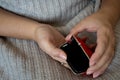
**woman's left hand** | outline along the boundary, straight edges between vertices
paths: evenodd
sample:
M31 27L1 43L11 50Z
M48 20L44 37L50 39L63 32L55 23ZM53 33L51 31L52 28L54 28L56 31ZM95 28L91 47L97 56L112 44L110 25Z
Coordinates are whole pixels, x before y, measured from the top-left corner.
M88 67L87 73L88 75L93 74L93 78L95 78L104 73L107 68L111 62L114 56L115 40L114 31L112 23L110 23L110 21L101 13L98 12L93 14L92 15L87 17L79 23L74 27L66 38L66 40L69 40L70 39L72 35L76 35L81 32L85 30L89 32L96 32L97 38L97 45L95 49L95 51L91 57L90 60L89 65L89 69Z

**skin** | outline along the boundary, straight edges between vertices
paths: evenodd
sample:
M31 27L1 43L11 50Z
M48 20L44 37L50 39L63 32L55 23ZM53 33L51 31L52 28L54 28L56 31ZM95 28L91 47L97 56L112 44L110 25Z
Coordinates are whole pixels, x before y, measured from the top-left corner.
M115 0L103 0L101 7L99 11L95 13L90 16L86 17L84 20L79 23L72 29L70 33L66 38L66 40L69 40L73 34L74 35L75 35L85 30L89 32L96 32L97 34L97 45L95 49L95 51L90 59L90 66L87 71L87 73L88 75L93 74L93 78L95 78L104 73L107 68L112 60L114 56L115 52L115 43L114 28L117 22L120 17L120 11L119 9L120 1L116 2Z
M2 9L0 9L0 36L13 37L13 38L26 39L32 40L36 41L42 50L49 55L54 59L60 62L66 63L66 56L64 52L60 49L59 50L60 45L64 43L65 41L65 37L56 30L53 26L46 24L38 23L38 22L31 19L26 18L18 15L16 15L10 12L6 11Z
M58 47L66 41L70 39L72 35L75 35L83 31L84 30L86 30L90 32L96 32L97 34L97 45L94 53L90 59L90 66L87 71L87 74L93 74L93 78L95 78L104 73L104 72L107 68L112 60L114 56L115 41L114 32L114 28L120 16L120 9L119 11L120 0L119 1L113 0L103 0L102 3L100 10L90 16L86 17L84 20L79 23L74 27L73 28L66 38L61 34L52 26L48 24L46 24L38 23L38 22L31 19L26 18L1 9L0 10L0 36L12 37L15 38L24 39L28 39L36 41L41 49L50 56L54 59L60 62L65 63L66 63L66 57L65 53ZM66 64L63 66L67 66Z

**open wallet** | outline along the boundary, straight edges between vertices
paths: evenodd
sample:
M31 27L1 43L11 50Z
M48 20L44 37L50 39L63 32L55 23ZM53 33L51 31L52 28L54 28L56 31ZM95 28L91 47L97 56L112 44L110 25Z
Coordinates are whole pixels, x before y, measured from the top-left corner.
M67 60L66 60L69 66L73 73L78 74L82 74L86 73L87 68L88 70L89 64L89 60L92 54L93 53L91 49L89 48L88 47L84 42L85 41L82 41L79 37L73 36L72 36L70 41L67 42L63 44L60 48L65 52L67 56Z

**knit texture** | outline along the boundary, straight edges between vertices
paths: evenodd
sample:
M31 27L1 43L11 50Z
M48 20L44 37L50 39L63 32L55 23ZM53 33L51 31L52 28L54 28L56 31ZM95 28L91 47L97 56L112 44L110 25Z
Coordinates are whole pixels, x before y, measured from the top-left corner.
M79 75L74 75L71 71L64 67L56 61L55 61L41 50L37 44L33 41L27 40L23 40L11 38L8 38L0 37L0 80L94 80L90 77L86 77ZM62 34L67 35L72 27L73 27L79 22L87 16L91 15L93 13L98 10L100 4L100 0L0 0L0 7L1 7L17 14L34 19L40 22L44 23L48 23L56 27ZM119 51L120 45L120 21L117 26L115 28L115 33L117 42L116 45L116 55L113 61L107 70L103 75L96 79L97 80L119 80L120 76L119 77L120 67L120 53L119 55L120 49ZM96 38L93 35L87 34L90 37Z
M0 6L15 13L32 18L41 22L52 24L61 25L65 24L69 21L85 8L89 5L90 7L90 5L94 7L95 7L95 1L93 0L68 0L70 1L64 0L0 0Z

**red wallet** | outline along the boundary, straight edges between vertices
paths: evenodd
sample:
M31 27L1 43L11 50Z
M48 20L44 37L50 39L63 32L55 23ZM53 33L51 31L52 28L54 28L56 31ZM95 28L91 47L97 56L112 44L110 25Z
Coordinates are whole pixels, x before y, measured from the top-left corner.
M85 73L89 66L89 60L91 56L93 53L91 49L83 42L85 41L82 41L79 37L75 36L72 36L71 40L63 44L60 48L66 53L67 57L67 62L72 71L76 74L80 74L78 73L82 74Z

